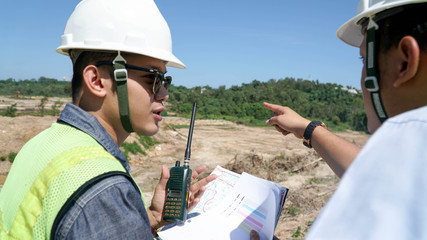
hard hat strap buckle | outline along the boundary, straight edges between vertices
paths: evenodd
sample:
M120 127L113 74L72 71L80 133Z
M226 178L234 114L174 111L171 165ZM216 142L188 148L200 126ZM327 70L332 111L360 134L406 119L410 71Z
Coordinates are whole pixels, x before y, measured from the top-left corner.
M117 57L113 60L114 72L114 77L116 81L127 81L128 75L126 67L126 61L121 55L119 50Z
M377 78L374 76L367 76L365 79L365 88L370 92L378 92L379 90L379 86Z
M127 81L128 76L127 71L126 69L117 69L115 70L114 71L114 75L115 81L120 82Z
M376 54L377 54L375 39L376 37L376 31L378 28L378 26L371 18L367 29L366 50L366 77L364 82L365 84L365 88L370 92L371 100L372 104L377 116L381 123L385 121L388 117L386 113L381 99L380 90L378 79L379 74L378 73L378 66L377 68L378 63Z

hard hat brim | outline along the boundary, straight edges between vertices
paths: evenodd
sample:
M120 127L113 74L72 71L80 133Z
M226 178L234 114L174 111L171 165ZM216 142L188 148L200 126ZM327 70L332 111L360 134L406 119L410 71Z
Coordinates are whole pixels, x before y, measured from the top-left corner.
M119 51L131 53L150 57L161 60L166 62L166 66L171 67L182 69L185 69L186 67L177 57L170 53L165 51L159 50L152 50L154 49L149 50L139 51L135 51L135 49L127 49L123 48L119 49L113 47L111 48L107 48L102 46L98 47L93 46L89 47L83 45L76 45L74 46L67 46L67 48L62 47L58 47L55 51L63 55L70 56L68 52L72 49L75 49L91 51L110 51L115 52Z

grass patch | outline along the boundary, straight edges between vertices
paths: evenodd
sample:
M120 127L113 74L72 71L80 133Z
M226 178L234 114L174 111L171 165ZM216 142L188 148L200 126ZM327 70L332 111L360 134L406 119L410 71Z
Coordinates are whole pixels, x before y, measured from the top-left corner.
M125 142L122 144L122 148L125 150L123 152L125 156L128 161L130 160L129 153L136 154L140 153L144 155L148 155L147 154L136 141L135 141L131 143Z
M321 183L320 179L316 178L311 178L308 180L308 184L320 184Z
M140 136L139 142L143 145L145 149L149 149L150 148L156 144L160 143L160 142L155 140L148 136Z
M288 212L291 216L295 216L298 215L299 211L300 211L300 207L296 205L293 205L289 207Z
M293 239L300 239L298 238L302 237L301 226L298 226L296 231L294 233L293 231L292 238Z
M161 142L155 140L148 136L140 136L139 140L139 144L136 140L131 143L127 142L124 142L121 146L123 153L128 161L130 160L129 153L131 153L135 155L139 154L143 154L145 157L147 154L145 150L151 149L150 148L157 144Z

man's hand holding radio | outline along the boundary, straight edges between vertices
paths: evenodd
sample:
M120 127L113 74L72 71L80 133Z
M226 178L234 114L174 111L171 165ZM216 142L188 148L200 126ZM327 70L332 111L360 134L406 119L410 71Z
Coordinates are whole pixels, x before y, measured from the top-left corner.
M154 194L151 202L151 206L147 209L147 213L150 221L150 225L154 228L157 229L161 227L170 223L162 220L163 207L165 203L166 197L166 187L170 174L169 170L167 166L163 165L160 179L158 185L156 186ZM190 194L188 202L188 209L189 211L195 207L200 200L203 194L206 189L207 184L215 179L217 175L210 175L202 179L191 185L190 190ZM196 170L192 171L192 182L206 169L206 165L200 165Z

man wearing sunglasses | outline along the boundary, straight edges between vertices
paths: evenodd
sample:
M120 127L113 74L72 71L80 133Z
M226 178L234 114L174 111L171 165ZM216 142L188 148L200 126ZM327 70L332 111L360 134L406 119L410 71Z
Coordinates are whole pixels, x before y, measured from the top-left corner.
M161 114L165 109L163 102L168 99L168 88L173 78L165 75L167 66L181 68L186 66L172 54L170 32L167 24L152 0L83 0L76 8L68 21L57 52L70 56L73 64L72 95L72 104L67 104L56 123L29 141L18 154L0 194L0 239L153 239L156 229L164 225L162 214L169 171L166 166L162 166L160 181L155 190L151 204L147 206L140 190L130 173L130 167L119 147L132 132L149 137L157 132ZM216 176L209 176L192 185L190 191L189 208L197 203L207 183L213 180ZM202 166L193 171L193 181L206 167Z

